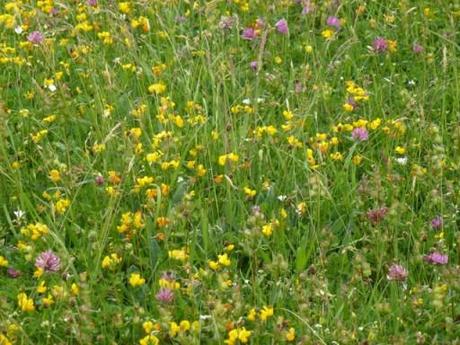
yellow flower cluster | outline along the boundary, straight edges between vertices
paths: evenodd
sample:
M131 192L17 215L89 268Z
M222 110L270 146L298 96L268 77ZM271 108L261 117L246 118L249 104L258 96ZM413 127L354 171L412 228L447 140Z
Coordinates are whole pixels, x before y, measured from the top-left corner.
M117 266L121 263L122 259L117 253L113 253L104 257L101 264L102 268L111 270L115 270Z
M21 234L29 238L34 241L39 239L49 233L49 228L44 224L40 223L36 223L34 224L29 224L21 229Z
M228 338L223 342L228 345L233 345L237 344L238 341L243 344L249 343L249 339L252 333L252 331L246 330L245 326L240 328L232 329L228 334Z
M240 156L234 153L228 153L230 154L226 154L219 156L218 160L218 164L222 166L224 166L229 162L235 163L238 162Z
M189 256L188 255L186 247L181 249L177 249L168 251L168 254L169 258L179 261L183 261L183 262L187 260Z
M35 308L33 299L28 297L25 293L19 293L17 297L18 305L20 309L24 312L30 312L35 311Z
M199 332L200 328L200 324L199 321L195 321L191 322L187 320L183 320L178 324L175 322L170 322L169 325L169 336L171 337L175 337L178 335L182 335L187 332L191 331L192 332Z
M117 227L117 231L122 234L127 238L131 238L138 231L144 227L143 216L142 211L138 211L134 213L130 212L123 213L121 219L121 224Z
M138 273L132 273L129 278L129 282L131 286L136 287L141 286L145 284L145 279Z
M227 253L222 253L224 254L218 255L218 259L215 261L211 261L213 260L208 261L208 265L211 269L215 271L221 268L222 267L227 267L231 265L231 261Z

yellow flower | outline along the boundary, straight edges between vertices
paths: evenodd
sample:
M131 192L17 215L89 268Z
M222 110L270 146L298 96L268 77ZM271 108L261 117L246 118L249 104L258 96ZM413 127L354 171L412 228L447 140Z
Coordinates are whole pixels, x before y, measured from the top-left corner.
M147 335L139 341L139 344L142 345L159 345L159 341L157 337L153 335Z
M244 344L248 343L249 341L249 337L251 336L252 332L245 329L245 327L241 327L243 328L239 328L231 330L228 334L228 339L227 339L223 342L228 345L234 345L239 341Z
M179 325L180 327L181 332L185 332L189 330L190 330L191 326L190 322L187 320L182 320Z
M62 199L58 200L55 206L56 212L59 214L63 214L67 209L70 205L70 200L68 199Z
M4 257L0 255L0 267L7 267L9 263L7 259Z
M307 210L307 206L306 202L301 202L296 205L296 212L300 215L304 215Z
M11 168L16 170L20 168L21 168L21 163L19 161L15 161L11 163Z
M303 145L301 141L294 136L293 137L292 135L288 137L287 140L290 146L294 148L301 148Z
M43 275L44 271L44 269L39 267L37 267L33 275L34 278L39 278Z
M179 324L178 326L176 322L170 322L169 327L169 334L171 337L175 337L180 331L180 329Z
M145 284L145 279L141 277L142 276L138 273L132 273L130 276L129 281L130 285L134 287L141 286L144 284Z
M387 40L388 47L388 51L391 53L393 53L397 51L397 41L393 40Z
M159 278L159 286L163 288L167 288L172 290L179 289L180 287L180 283L173 280L170 280L161 278L160 280Z
M121 224L117 227L117 231L122 234L129 237L133 235L136 231L141 229L143 228L145 224L143 222L143 215L141 211L138 211L133 214L132 212L126 212L122 214L121 220Z
M272 235L273 231L273 227L271 223L269 223L262 226L262 230L261 230L263 235L267 237L270 237Z
M208 261L208 265L213 271L214 269L214 271L219 269L219 263L215 261L210 260Z
M243 343L245 344L248 343L250 337L252 332L245 329L245 327L242 327L239 331L238 335L238 339Z
M398 146L395 149L395 151L396 153L401 155L405 154L406 150L404 147Z
M106 148L106 145L102 143L100 144L94 144L92 148L93 153L96 154L104 152Z
M153 84L148 87L148 91L151 93L157 94L158 95L164 93L166 90L166 85L162 83L156 83L154 84Z
M40 142L48 133L48 130L44 129L34 134L31 134L32 141L36 144Z
M349 104L350 103L346 103L342 106L344 110L344 111L348 112L352 112L354 109L353 105Z
M124 14L128 14L131 10L131 6L129 2L120 2L118 6L119 10Z
M238 329L232 329L228 334L228 338L224 343L228 345L235 345L238 339Z
M219 165L223 166L225 165L227 161L233 162L237 162L239 160L239 156L237 154L233 153L228 153L230 154L221 155L218 160Z
M28 296L24 293L20 293L17 295L18 305L23 312L31 312L35 310L34 302L32 298L28 298Z
M248 312L247 319L250 321L255 321L256 317L256 312L255 308L253 308Z
M36 223L34 224L30 224L25 227L21 228L21 234L32 239L33 241L37 240L43 236L48 234L49 230L47 226L41 223Z
M174 250L168 251L168 254L169 258L180 261L185 261L188 259L188 255L185 249L182 249L178 250Z
M52 295L50 294L49 293L47 297L43 297L42 300L41 300L44 307L48 307L52 305L53 303L54 305L54 300Z
M363 159L363 158L364 157L359 154L355 155L354 155L352 159L353 164L357 166L360 165Z
M286 111L283 111L282 116L283 114L284 119L288 121L292 119L294 116L292 112L288 110L284 110Z
M37 293L42 294L46 292L47 291L47 287L45 285L45 281L41 281L36 289Z
M200 326L200 322L196 320L192 322L191 327L192 332L198 333L199 332L201 327Z
M65 296L66 298L67 293L64 287L65 286L59 285L54 285L52 288L52 295L57 299L63 299Z
M56 115L50 115L42 119L43 122L47 124L49 124L55 121L57 117Z
M150 176L145 176L141 178L137 178L136 181L137 182L136 187L141 188L142 188L151 184L154 182L154 178Z
M145 321L142 326L144 330L145 333L148 334L155 330L159 330L160 329L160 325L157 323L153 323L152 321L148 320L149 321Z
M256 194L257 193L256 190L253 190L248 187L244 187L244 190L243 188L245 195L249 198L253 198Z
M105 31L104 32L100 32L97 34L98 38L102 40L103 44L109 45L113 43L113 39L110 33Z
M381 119L379 118L376 119L368 123L368 128L374 130L378 128L381 124Z
M112 270L123 260L115 253L113 253L109 256L105 256L103 259L101 264L102 268L107 269L112 269Z
M1 333L0 334L0 345L13 345L6 336Z
M265 321L272 316L273 316L274 312L274 311L273 307L269 306L264 306L260 312L260 319L263 321Z
M223 265L224 266L230 266L231 262L226 253L225 253L221 255L218 255L218 260L219 264Z
M55 169L54 169L49 172L49 177L52 182L56 183L60 181L61 180L61 176L59 171Z
M334 36L334 31L330 29L327 29L323 30L321 34L324 39L329 40Z
M295 329L291 327L286 334L286 336L285 337L288 342L290 342L294 341L296 336L295 331Z
M331 159L335 161L339 161L343 160L343 155L339 152L335 152L330 155Z
M72 283L71 288L72 289L70 289L73 296L78 296L80 292L80 288L77 283Z

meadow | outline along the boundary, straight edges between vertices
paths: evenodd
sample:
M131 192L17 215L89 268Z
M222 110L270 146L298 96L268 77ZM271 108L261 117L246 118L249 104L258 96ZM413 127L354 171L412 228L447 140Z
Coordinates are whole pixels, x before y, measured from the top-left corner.
M460 36L460 2L455 0L324 0L0 0L0 345L105 344L109 345L218 344L228 345L311 344L460 344Z

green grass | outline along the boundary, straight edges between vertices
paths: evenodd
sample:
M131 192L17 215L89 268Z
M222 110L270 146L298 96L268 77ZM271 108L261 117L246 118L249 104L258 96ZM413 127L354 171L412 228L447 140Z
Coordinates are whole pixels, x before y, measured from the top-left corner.
M312 12L302 15L302 5L293 0L131 1L125 14L123 1L98 0L96 8L85 1L22 1L2 2L0 18L0 344L192 344L460 344L459 254L460 148L459 25L460 5L457 1L312 1ZM46 271L37 278L36 257L50 249L61 259L57 272ZM242 38L243 29L254 26L259 17L265 22L252 42ZM36 240L27 235L26 226L44 224L50 231ZM393 264L403 265L409 275L400 281L387 279ZM430 264L424 257L434 251L448 256L448 264ZM156 296L161 286L173 288L174 300L162 303ZM388 208L383 218L373 223L368 211ZM275 24L284 17L289 25L288 34L278 33ZM35 44L27 41L32 31L42 32L45 41ZM388 48L379 53L372 46L376 38L383 37ZM368 140L352 139L356 127L367 130ZM138 287L130 284L131 273L139 273L144 280ZM326 24L329 15L340 18L340 30ZM353 96L359 106L348 112L343 106ZM132 26L133 21L149 20L148 30ZM165 85L164 92L148 92L152 83ZM184 250L185 260L173 259L172 250ZM31 298L29 308L17 300L21 293ZM234 16L229 29L220 27L226 16ZM436 217L442 217L442 226L436 229L430 223ZM264 317L263 307L273 307L273 316ZM106 265L113 253L122 261ZM142 177L153 177L152 182L139 186ZM165 272L173 272L173 281L164 280ZM104 32L111 33L111 42L104 43ZM53 169L60 173L56 180L49 178ZM415 43L424 48L420 53L412 51ZM326 29L334 31L330 39L324 38Z

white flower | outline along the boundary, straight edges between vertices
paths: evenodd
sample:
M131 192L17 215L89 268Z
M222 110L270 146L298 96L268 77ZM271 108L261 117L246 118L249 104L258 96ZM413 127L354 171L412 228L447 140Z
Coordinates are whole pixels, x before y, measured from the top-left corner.
M48 88L51 92L55 92L57 89L57 88L54 84L50 84L48 87Z
M21 26L17 26L14 31L18 34L20 34L24 31L23 30Z
M25 214L25 212L19 209L13 212L15 216L18 220L22 218L23 218L23 217Z
M396 157L396 162L401 165L403 165L403 166L407 164L408 158L406 157L398 157L397 159Z

